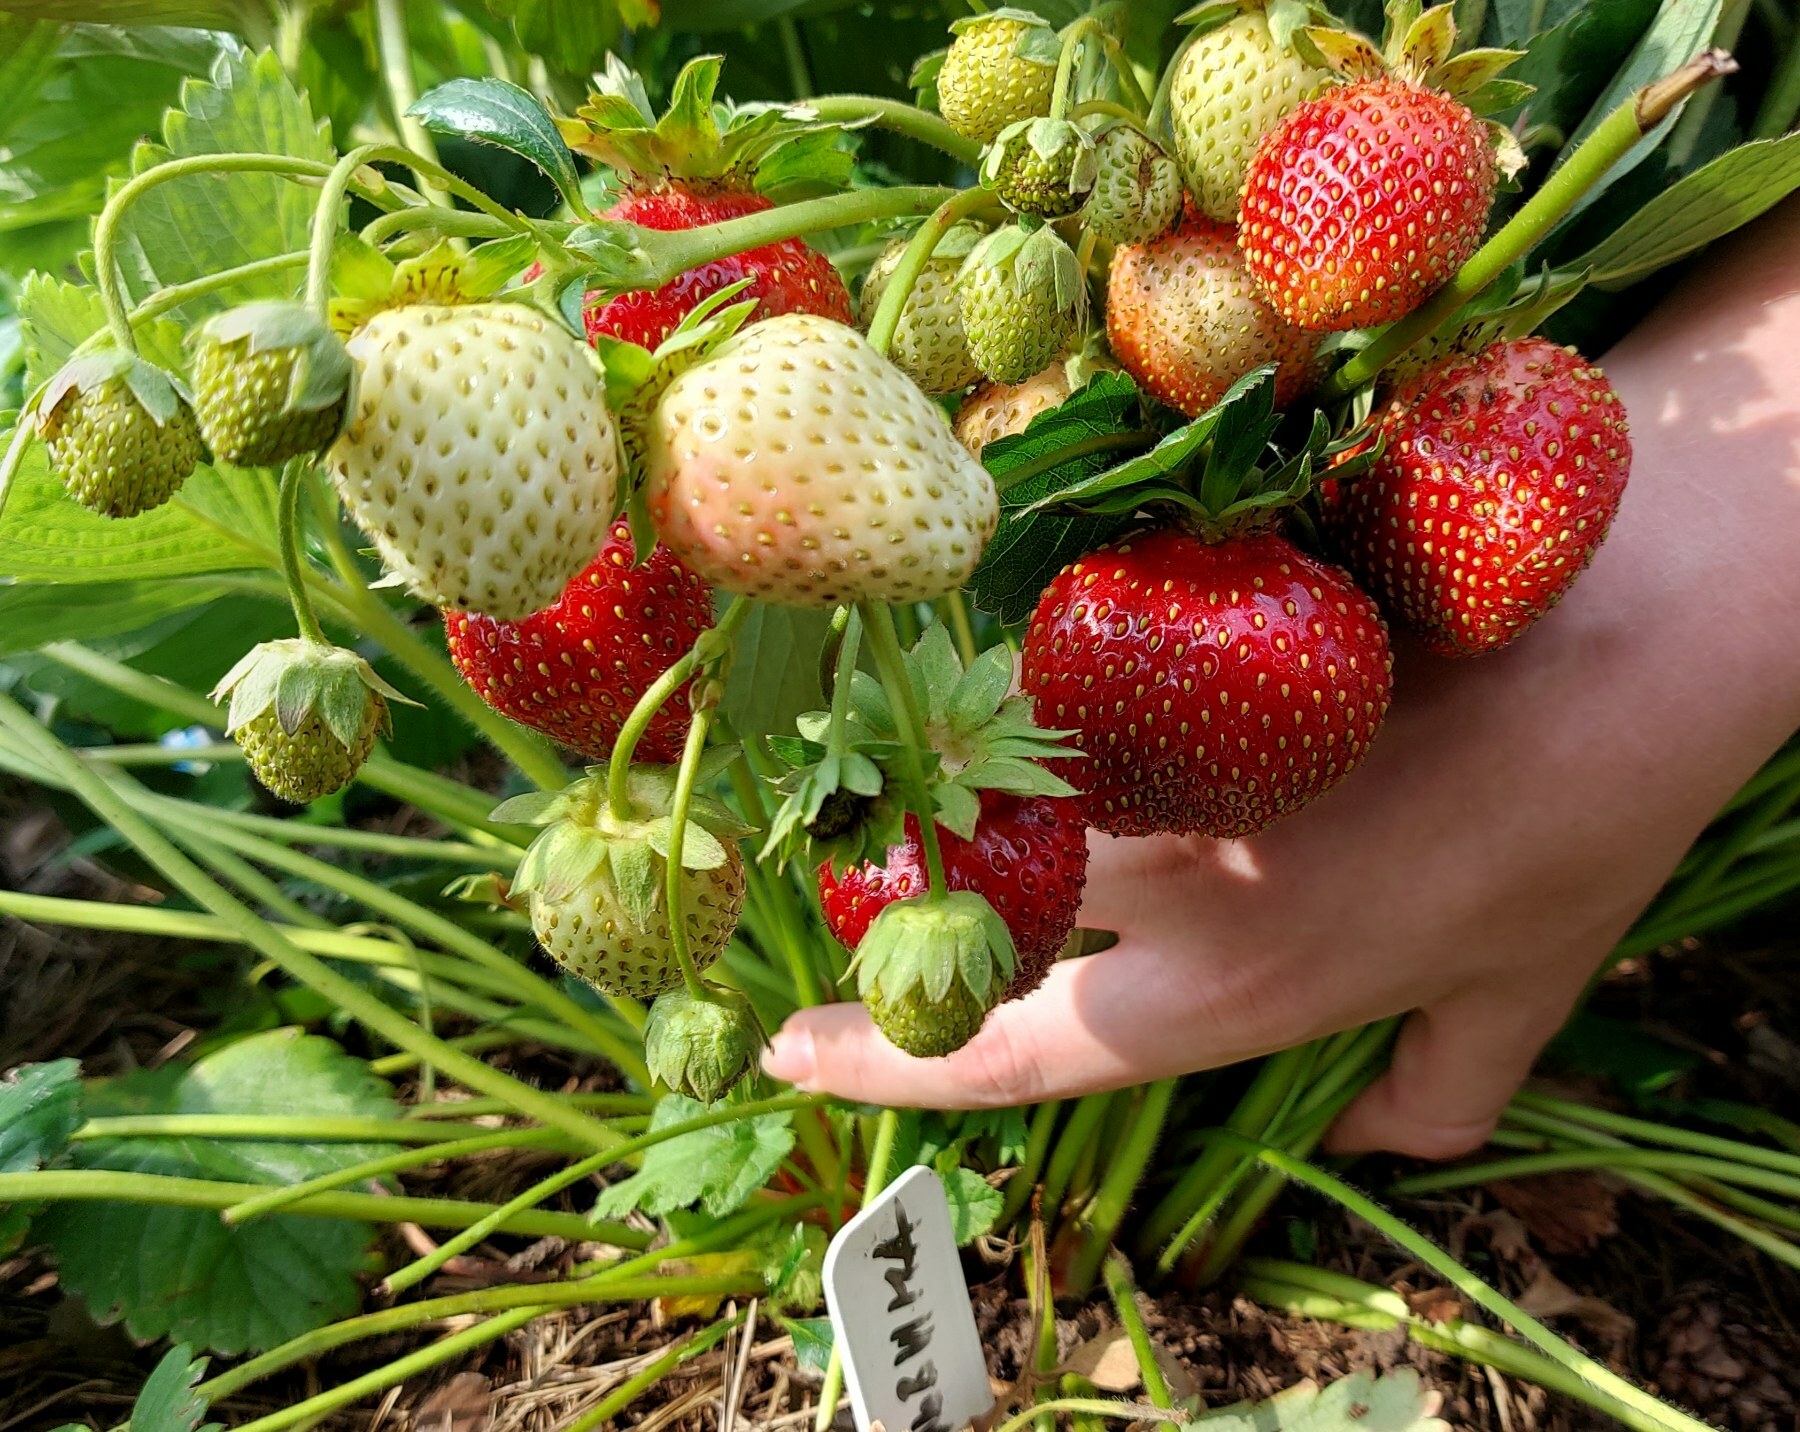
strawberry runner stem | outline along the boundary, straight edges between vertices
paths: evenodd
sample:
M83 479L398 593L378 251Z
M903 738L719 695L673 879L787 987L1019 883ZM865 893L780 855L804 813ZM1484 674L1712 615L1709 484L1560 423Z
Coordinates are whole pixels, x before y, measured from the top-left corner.
M1708 50L1664 78L1638 90L1604 118L1521 208L1452 278L1418 309L1389 327L1321 384L1320 397L1326 401L1344 398L1375 379L1384 368L1434 332L1528 252L1648 134L1684 100L1706 84L1736 70L1736 63L1722 51Z

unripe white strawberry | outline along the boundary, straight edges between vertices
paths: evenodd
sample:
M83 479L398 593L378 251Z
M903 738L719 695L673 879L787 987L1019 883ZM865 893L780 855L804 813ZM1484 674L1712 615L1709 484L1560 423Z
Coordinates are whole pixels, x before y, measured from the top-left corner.
M621 461L615 426L605 403L601 378L588 348L547 317L518 304L485 303L450 307L417 305L378 312L346 344L362 373L355 411L327 457L340 497L387 564L416 595L433 604L515 621L552 604L608 537Z
M1183 178L1196 207L1214 220L1235 221L1245 174L1257 144L1286 114L1317 92L1327 79L1326 72L1311 65L1272 33L1263 0L1216 0L1193 17L1207 26L1179 56L1170 80L1169 126Z
M867 598L897 603L931 600L960 586L971 575L998 520L998 500L991 476L956 442L941 412L904 373L851 328L817 316L789 314L751 325L668 386L645 435L649 509L661 539L687 567L722 589L776 603L822 607Z
M936 395L962 391L981 378L981 371L971 356L961 318L955 279L964 258L980 238L980 230L971 225L958 225L939 242L906 299L889 351L890 358L927 393ZM861 318L867 328L907 247L906 239L896 239L880 254L866 276L861 295Z

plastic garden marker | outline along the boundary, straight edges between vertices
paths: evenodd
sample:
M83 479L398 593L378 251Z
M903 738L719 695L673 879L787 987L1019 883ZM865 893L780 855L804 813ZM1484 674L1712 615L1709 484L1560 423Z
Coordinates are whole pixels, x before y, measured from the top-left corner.
M827 1305L843 1357L846 1380L857 1425L864 1432L878 1424L889 1432L954 1432L994 1406L986 1364L954 1238L945 1188L934 1169L919 1165L906 1171L842 1228L828 1248L823 1272Z

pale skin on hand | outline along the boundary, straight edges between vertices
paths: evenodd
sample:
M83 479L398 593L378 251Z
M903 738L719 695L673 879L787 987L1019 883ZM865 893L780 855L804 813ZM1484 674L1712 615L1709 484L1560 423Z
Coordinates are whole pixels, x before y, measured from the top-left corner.
M1631 485L1609 541L1567 599L1516 645L1494 656L1450 661L1401 645L1395 707L1364 768L1312 806L1250 841L1095 838L1081 924L1119 932L1116 948L1061 964L1038 993L997 1010L974 1041L947 1059L913 1060L887 1045L854 1002L804 1011L780 1030L765 1059L772 1076L859 1101L942 1108L1002 1106L1119 1087L1257 1056L1393 1014L1407 1014L1391 1069L1347 1110L1330 1136L1333 1148L1450 1157L1478 1147L1591 976L1723 802L1800 724L1800 561L1800 201L1792 201L1711 254L1677 293L1601 362L1630 412L1635 458Z

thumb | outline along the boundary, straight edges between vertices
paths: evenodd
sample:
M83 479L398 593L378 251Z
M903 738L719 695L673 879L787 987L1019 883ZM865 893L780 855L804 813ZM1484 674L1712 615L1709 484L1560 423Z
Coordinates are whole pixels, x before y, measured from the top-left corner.
M1326 1148L1335 1153L1385 1151L1422 1158L1447 1159L1473 1151L1488 1139L1510 1099L1528 1075L1538 1053L1559 1028L1566 1013L1566 1003L1521 1002L1517 989L1471 986L1409 1016L1401 1030L1388 1071L1353 1102L1329 1132Z

